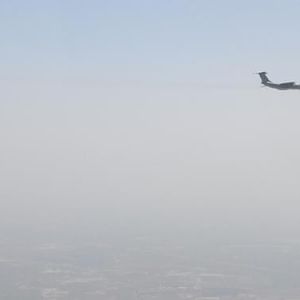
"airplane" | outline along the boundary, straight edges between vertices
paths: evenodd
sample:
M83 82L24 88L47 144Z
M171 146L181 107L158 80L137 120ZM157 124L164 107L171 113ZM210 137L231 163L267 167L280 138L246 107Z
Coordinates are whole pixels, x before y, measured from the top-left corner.
M298 89L300 89L300 85L299 84L295 84L295 82L294 82L274 83L270 81L268 77L266 72L258 72L260 73L256 73L260 76L261 82L262 84L267 87L276 89L281 90Z

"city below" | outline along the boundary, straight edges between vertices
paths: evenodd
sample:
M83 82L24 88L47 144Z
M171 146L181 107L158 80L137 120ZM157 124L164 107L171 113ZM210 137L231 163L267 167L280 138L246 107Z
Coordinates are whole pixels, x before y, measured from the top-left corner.
M0 298L4 300L66 299L79 300L99 299L108 300L132 300L136 299L167 300L187 299L196 300L216 300L299 299L300 295L299 280L300 276L300 242L290 241L272 243L236 244L222 243L198 237L199 241L192 241L188 238L182 239L147 236L122 235L124 236L106 236L75 240L52 239L48 242L43 239L35 239L25 238L17 240L9 239L1 241L0 270Z

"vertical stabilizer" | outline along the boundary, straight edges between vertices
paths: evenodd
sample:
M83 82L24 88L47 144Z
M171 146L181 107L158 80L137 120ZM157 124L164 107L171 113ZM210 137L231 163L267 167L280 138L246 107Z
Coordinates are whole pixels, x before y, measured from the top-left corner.
M259 72L258 75L259 75L261 79L261 83L263 84L271 82L269 79L266 74L268 73L265 72Z

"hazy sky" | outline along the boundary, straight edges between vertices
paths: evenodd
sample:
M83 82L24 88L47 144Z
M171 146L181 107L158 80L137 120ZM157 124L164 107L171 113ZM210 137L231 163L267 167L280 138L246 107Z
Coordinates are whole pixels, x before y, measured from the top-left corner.
M274 81L300 80L299 1L202 1L198 0L150 1L70 1L21 1L0 1L0 85L1 89L0 126L1 147L0 172L1 222L31 223L76 222L84 224L93 219L104 219L108 222L153 222L202 224L207 222L219 226L256 223L263 229L270 227L278 230L283 222L289 229L298 224L299 198L300 154L300 92L294 91L283 92L260 88L259 79L252 73L267 70Z

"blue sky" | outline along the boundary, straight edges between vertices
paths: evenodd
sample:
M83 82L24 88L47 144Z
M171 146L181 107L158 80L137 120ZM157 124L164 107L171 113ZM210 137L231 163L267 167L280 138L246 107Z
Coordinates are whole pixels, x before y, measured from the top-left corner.
M0 60L2 66L1 77L17 76L40 77L79 76L113 80L125 78L138 79L153 79L202 80L207 73L211 76L218 71L222 80L226 81L227 72L232 72L233 76L247 76L251 73L266 68L270 71L282 71L287 76L300 76L298 70L300 65L297 60L300 43L297 33L300 24L299 15L300 2L291 0L285 1L202 1L198 0L177 1L90 1L19 1L0 1L0 35L1 39Z
M274 81L295 80L300 82L299 38L300 18L300 1L279 1L202 1L198 0L148 1L135 0L113 1L80 1L72 0L32 1L0 1L0 91L0 130L1 146L0 172L1 220L9 220L14 213L18 223L24 218L33 224L36 217L41 222L52 222L54 217L64 223L69 218L90 220L90 215L108 217L126 215L148 220L191 219L201 223L201 216L222 226L227 222L252 222L253 218L264 225L269 222L272 229L281 220L292 226L299 223L299 152L300 104L298 91L281 92L261 87L256 71L268 71Z

